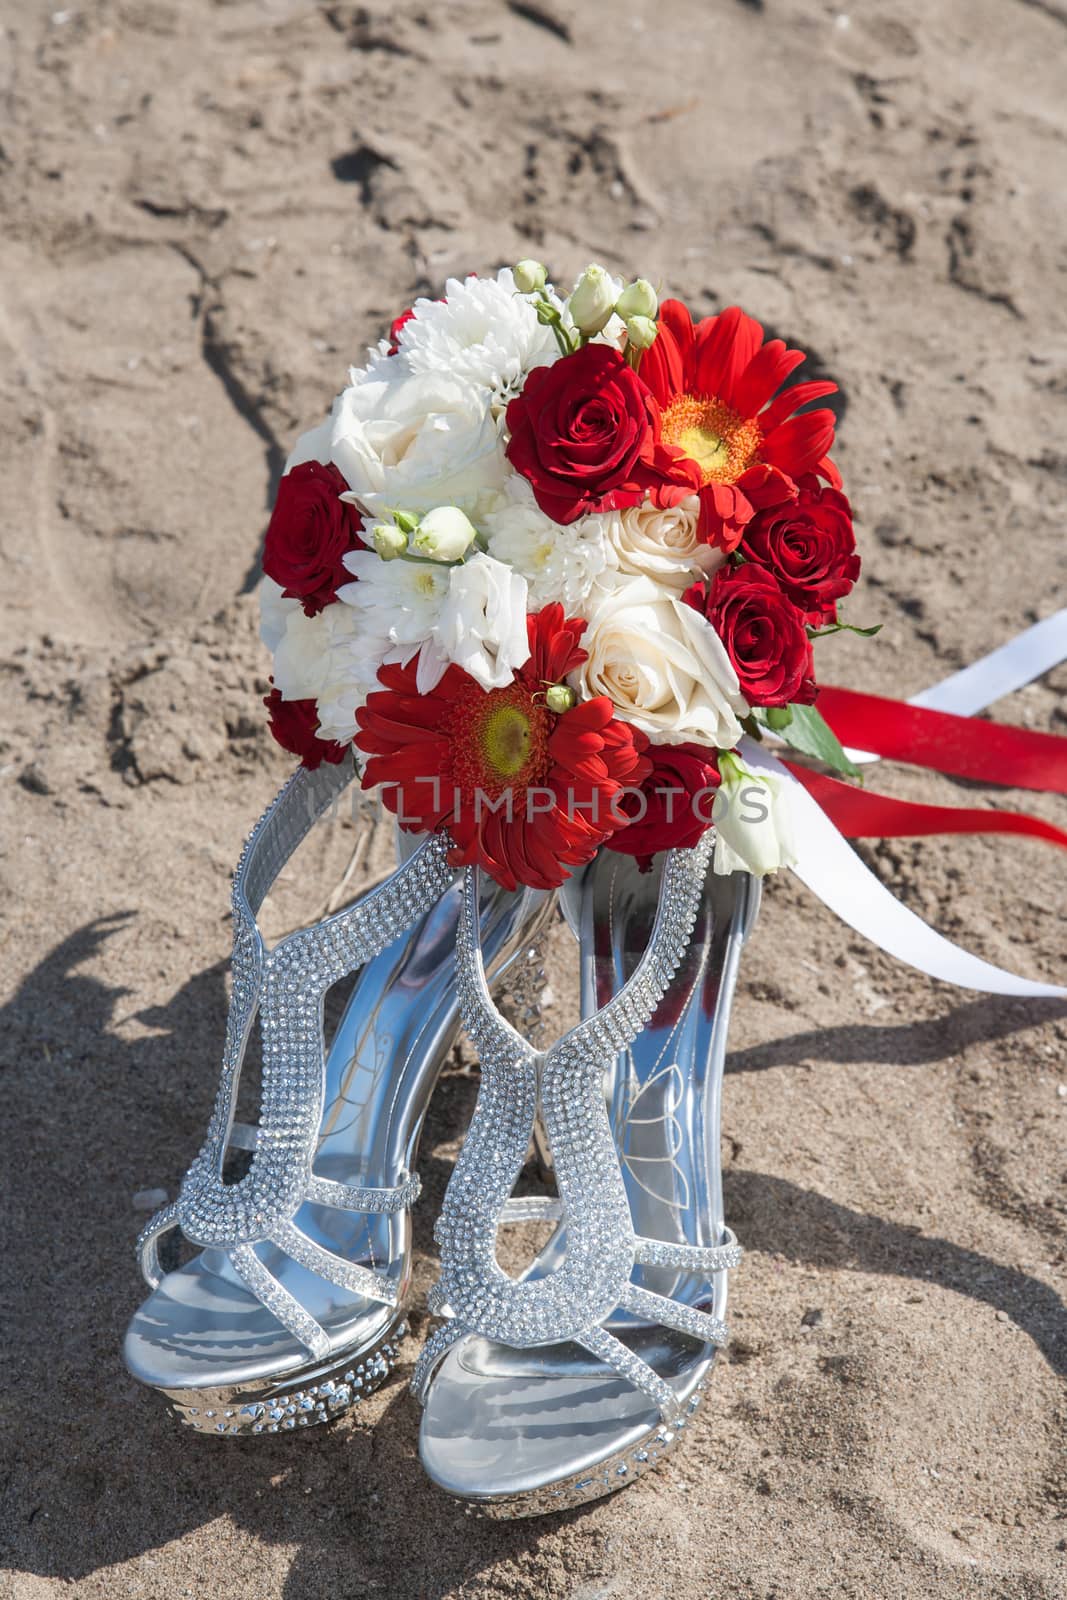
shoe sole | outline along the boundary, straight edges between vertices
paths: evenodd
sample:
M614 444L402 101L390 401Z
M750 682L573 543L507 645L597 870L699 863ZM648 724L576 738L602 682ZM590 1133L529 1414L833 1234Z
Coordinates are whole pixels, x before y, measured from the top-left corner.
M514 1520L562 1512L615 1493L660 1464L675 1451L686 1435L691 1418L699 1406L708 1382L706 1377L696 1388L688 1401L686 1416L670 1427L664 1425L650 1431L642 1440L599 1463L596 1468L544 1488L517 1495L476 1501L449 1495L453 1503L462 1507L468 1517L480 1520Z
M397 1319L373 1344L346 1355L335 1355L316 1368L304 1367L285 1378L203 1390L157 1390L179 1421L194 1431L215 1437L254 1436L283 1433L333 1421L354 1409L384 1383L396 1366L400 1345L408 1330L406 1318Z

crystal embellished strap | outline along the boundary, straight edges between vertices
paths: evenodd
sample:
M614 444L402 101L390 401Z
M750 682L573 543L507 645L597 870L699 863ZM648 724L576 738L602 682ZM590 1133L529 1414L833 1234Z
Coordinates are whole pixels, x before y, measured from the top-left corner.
M306 1194L307 1200L339 1209L374 1214L393 1214L410 1208L421 1193L421 1181L417 1174L410 1175L401 1185L391 1188L378 1188L349 1185L318 1177L313 1174L308 1181Z
M738 1266L744 1253L731 1230L725 1229L725 1240L721 1245L709 1247L695 1246L681 1242L666 1242L639 1237L636 1241L635 1262L644 1265L678 1268L687 1272L709 1275Z
M621 1308L646 1319L694 1336L703 1342L722 1347L728 1342L728 1328L720 1318L691 1306L629 1283L620 1295L619 1304Z
M250 1245L237 1245L228 1252L233 1267L246 1286L260 1301L311 1353L317 1359L324 1359L331 1353L331 1343L329 1337L319 1323L306 1311L300 1303L263 1264Z
M143 1275L150 1287L157 1288L162 1279L162 1269L159 1257L159 1240L166 1233L180 1226L177 1204L170 1204L156 1213L141 1232L137 1242L137 1249Z
M281 1223L274 1230L271 1240L299 1264L327 1280L364 1297L389 1305L397 1304L397 1285L388 1277L341 1257L319 1245L292 1223Z
M511 1224L533 1221L556 1221L563 1217L563 1204L559 1198L529 1196L531 1197L510 1198L505 1202L500 1219L502 1223Z
M420 1404L424 1404L432 1375L449 1350L467 1331L461 1323L450 1320L434 1331L424 1345L416 1361L410 1381L410 1389Z
M575 1341L653 1399L663 1416L672 1420L680 1414L682 1408L672 1388L650 1365L634 1354L623 1342L603 1328L597 1327L582 1334Z

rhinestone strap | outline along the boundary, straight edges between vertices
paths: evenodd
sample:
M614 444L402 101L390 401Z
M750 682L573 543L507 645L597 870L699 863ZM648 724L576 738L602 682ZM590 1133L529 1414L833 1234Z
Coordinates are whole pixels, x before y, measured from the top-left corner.
M651 1395L666 1415L677 1410L673 1390L656 1372L601 1326L617 1305L717 1344L726 1339L724 1324L708 1314L637 1288L629 1279L638 1260L713 1273L735 1263L740 1252L731 1234L723 1245L705 1248L635 1238L620 1166L606 1112L602 1085L606 1065L642 1031L666 992L691 937L713 845L710 833L693 849L668 854L652 937L634 974L602 1009L570 1030L546 1053L535 1052L497 1012L486 984L479 939L477 871L469 869L464 880L459 938L458 982L465 1025L481 1054L481 1085L471 1127L450 1182L435 1233L441 1248L441 1277L431 1294L431 1307L454 1318L434 1335L417 1367L412 1387L423 1396L436 1364L465 1330L519 1348L575 1339ZM559 1219L566 1228L567 1248L561 1267L543 1278L514 1281L496 1262L496 1234L502 1222ZM559 1200L511 1199L538 1109L553 1154Z
M728 1342L728 1329L722 1320L706 1312L629 1283L620 1296L619 1304L621 1308L646 1319L694 1336L703 1342L722 1347Z
M411 1208L421 1191L421 1181L417 1174L412 1174L400 1185L393 1188L375 1188L347 1185L312 1175L308 1182L306 1196L308 1200L335 1208L374 1214L393 1214Z
M432 1375L448 1351L467 1331L461 1323L450 1320L433 1332L424 1345L416 1361L410 1381L410 1388L420 1404L424 1403Z
M161 1283L162 1273L158 1248L160 1238L168 1232L180 1226L177 1204L170 1204L155 1214L140 1234L137 1244L142 1273L150 1286L154 1289Z
M672 1420L680 1413L679 1401L671 1387L652 1367L633 1352L620 1340L605 1329L598 1327L586 1331L575 1341L652 1398L665 1418Z
M339 1256L320 1246L294 1224L288 1222L277 1225L271 1239L299 1264L329 1281L347 1289L353 1293L389 1305L397 1304L397 1285L388 1277Z
M233 1267L246 1286L260 1301L294 1336L300 1340L316 1359L325 1359L331 1353L331 1342L327 1333L273 1274L262 1263L250 1245L242 1244L234 1247L228 1252Z
M505 1202L500 1218L501 1223L509 1224L533 1221L557 1221L563 1216L563 1205L560 1199L548 1197L512 1197Z
M738 1266L744 1253L731 1230L725 1229L725 1243L711 1247L694 1246L681 1242L667 1242L637 1237L634 1261L639 1264L664 1267L672 1267L706 1276Z

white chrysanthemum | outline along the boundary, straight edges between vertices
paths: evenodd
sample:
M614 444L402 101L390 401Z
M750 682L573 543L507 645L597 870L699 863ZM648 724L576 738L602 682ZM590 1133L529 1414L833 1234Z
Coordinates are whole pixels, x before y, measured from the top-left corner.
M413 316L403 327L398 338L399 354L414 373L447 372L475 384L501 402L517 393L529 371L554 361L560 352L550 327L540 324L530 301L517 293L511 268L504 268L493 278L448 279L443 300L418 299Z
M384 563L376 554L358 551L345 556L345 564L358 581L338 589L338 597L356 617L367 638L384 631L383 660L405 664L419 651L418 692L425 693L435 687L451 663L459 665L487 689L510 685L515 671L530 656L526 627L527 588L524 580L501 562L479 553L456 565L397 560Z
M620 571L637 576L645 576L679 595L692 583L713 573L725 560L724 553L707 545L698 535L700 508L699 496L693 494L674 507L659 508L647 500L641 505L604 515L605 535L616 555Z
M528 481L517 473L509 480L504 497L497 508L483 517L482 526L492 555L525 577L529 590L529 605L534 612L549 604L560 602L569 614L581 614L601 576L618 565L617 556L606 532L607 516L592 513L563 528L538 508Z
M284 631L274 647L272 676L284 700L318 698L335 684L375 677L382 642L368 636L348 607L332 604L314 616L308 618L299 606L286 615Z
M317 699L318 725L317 731L320 738L346 745L353 741L356 731L356 713L366 702L370 692L379 686L376 677L362 677L359 681L343 680L328 685Z
M338 588L338 598L358 619L359 629L367 636L380 635L390 659L406 662L433 631L449 588L450 569L446 566L405 560L384 561L373 551L354 551L344 557L345 564L357 581Z

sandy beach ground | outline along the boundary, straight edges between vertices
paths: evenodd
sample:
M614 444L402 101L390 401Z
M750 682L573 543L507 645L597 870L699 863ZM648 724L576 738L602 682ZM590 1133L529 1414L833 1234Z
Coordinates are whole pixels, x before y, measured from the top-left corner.
M459 1600L816 1600L1056 1600L1067 1591L1064 1252L1067 1005L986 999L925 981L850 935L792 878L772 883L740 988L726 1096L727 1216L749 1251L732 1300L734 1339L686 1451L620 1496L555 1520L476 1525L428 1487L417 1468L417 1409L400 1381L336 1429L234 1446L185 1434L120 1365L121 1333L138 1300L135 1191L175 1187L199 1143L217 1079L229 944L228 881L244 836L289 769L261 722L266 661L255 634L256 555L283 457L393 314L452 273L539 255L562 281L592 258L660 280L704 313L738 301L842 383L839 460L857 510L867 574L853 614L886 625L875 643L841 637L821 646L823 679L906 695L936 681L1063 603L1067 464L1067 9L1057 0L456 0L315 4L308 0L5 0L0 6L0 552L0 800L5 1320L0 1594L19 1600ZM1063 981L1065 864L1051 847L975 838L875 844L861 853L910 907L988 959ZM431 1221L474 1098L459 1059L440 1089L423 1146L417 1289L433 1280ZM1067 734L1067 670L994 707L1000 719ZM338 825L311 848L305 896L324 900L356 838ZM973 788L885 768L874 786L953 805L981 802ZM1062 802L998 790L995 802L1064 821Z

